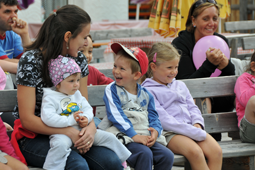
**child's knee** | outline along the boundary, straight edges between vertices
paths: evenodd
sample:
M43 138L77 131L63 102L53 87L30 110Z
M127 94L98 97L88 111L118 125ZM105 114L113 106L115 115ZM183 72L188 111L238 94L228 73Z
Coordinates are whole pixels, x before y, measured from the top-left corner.
M166 163L167 162L173 164L174 160L174 154L170 149L166 148L166 150L162 151L162 157Z
M255 106L255 96L252 96L249 100L247 105L254 108Z
M216 145L218 146L213 147L212 151L214 152L209 155L212 155L216 158L222 158L222 147L221 149L220 145Z
M70 148L72 144L70 140L71 139L64 140L63 138L62 140L60 139L56 140L50 142L51 147L57 148L61 147L59 148Z
M149 147L148 147L141 152L140 153L140 158L148 161L152 161L153 159L153 154Z
M108 139L115 140L117 139L115 135L112 133L108 132L107 137Z
M25 165L24 164L17 169L18 170L29 170L29 168Z
M0 169L3 170L14 170L12 168L4 164L2 164L1 166L0 164ZM1 161L0 163L1 165Z
M188 153L188 155L187 156L192 158L195 159L204 158L204 154L202 150L199 146L197 146L195 147L189 148Z

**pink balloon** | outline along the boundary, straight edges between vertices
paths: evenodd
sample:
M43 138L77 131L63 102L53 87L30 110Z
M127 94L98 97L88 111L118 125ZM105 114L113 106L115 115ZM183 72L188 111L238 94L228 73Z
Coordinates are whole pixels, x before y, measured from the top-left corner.
M200 39L195 45L193 51L193 61L196 68L198 69L206 59L206 52L209 48L210 47L220 49L225 55L229 60L230 56L230 50L226 42L221 38L217 36L211 35L210 36L206 36ZM221 74L221 70L217 69L216 69L214 73L211 74L211 77L217 77Z

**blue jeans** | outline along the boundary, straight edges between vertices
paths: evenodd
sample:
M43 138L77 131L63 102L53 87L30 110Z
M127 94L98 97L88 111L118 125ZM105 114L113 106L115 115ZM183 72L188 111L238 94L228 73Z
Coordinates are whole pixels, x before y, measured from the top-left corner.
M70 154L67 160L65 169L68 170L122 170L123 168L120 160L114 152L104 147L94 146L92 146L89 151L85 154L81 155L80 154L73 150ZM50 149L49 140L49 136L45 135L37 135L34 139L24 138L19 141L19 143L20 149L27 162L29 166L39 167L42 168L48 151Z
M130 151L132 154L127 160L130 166L136 170L152 170L152 165L154 165L154 170L171 170L173 165L174 157L174 156L173 152L166 147L156 142L155 143L152 147L148 147L142 144L134 142L132 142L126 145L126 146Z

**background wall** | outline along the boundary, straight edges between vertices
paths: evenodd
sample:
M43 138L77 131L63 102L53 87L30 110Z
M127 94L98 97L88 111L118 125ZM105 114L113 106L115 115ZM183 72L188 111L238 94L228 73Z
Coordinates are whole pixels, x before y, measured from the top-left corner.
M18 11L18 17L23 20L24 20L29 23L38 23L42 22L43 17L42 10L42 1L40 0L35 0L33 4L30 5L27 9L21 10Z
M104 20L113 21L124 20L128 20L128 11L129 1L127 0L82 0L69 0L68 3L77 5L85 10L89 14L92 19L92 22L99 21L106 21Z

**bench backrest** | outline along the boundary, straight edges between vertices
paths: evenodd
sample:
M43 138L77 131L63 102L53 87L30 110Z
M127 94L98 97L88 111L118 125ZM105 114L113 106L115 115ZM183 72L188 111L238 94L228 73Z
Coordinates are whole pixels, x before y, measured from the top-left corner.
M246 20L248 21L239 21L225 22L225 31L229 31L233 32L245 30L254 30L255 28L255 21L251 20Z
M150 28L132 28L130 29L125 29L107 30L91 30L90 33L94 41L95 40L111 40L113 38L119 38L132 37L149 36L153 35L153 30Z
M255 49L255 36L251 37L246 37L242 38L242 46L244 50Z
M234 96L234 87L237 77L238 76L228 76L226 77L218 77L206 78L192 79L182 80L188 87L193 98L217 97L228 96ZM229 113L203 114L205 122L205 129L208 133L227 132L233 132L238 131L236 113L234 112ZM16 90L4 90L0 92L0 112L12 111L16 102ZM102 85L100 86L89 86L88 91L89 103L93 106L105 106L103 99L104 91L106 85Z
M251 50L255 49L255 35L253 34L249 34L251 35L242 36L244 37L234 38L228 38L228 39L230 43L231 53L230 57L236 58L243 59L246 57L250 57L252 54L252 52L248 54L247 53L243 54L238 54L238 48L241 47L244 49L242 50Z
M114 80L114 77L112 73L112 69L100 69L99 71L105 75L107 77L109 77Z

